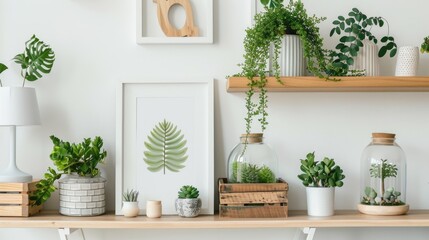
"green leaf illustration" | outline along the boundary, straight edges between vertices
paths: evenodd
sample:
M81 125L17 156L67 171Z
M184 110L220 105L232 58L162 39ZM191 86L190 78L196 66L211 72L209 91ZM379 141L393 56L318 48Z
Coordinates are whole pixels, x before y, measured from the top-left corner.
M164 175L167 169L173 172L179 172L179 170L185 167L184 163L188 157L186 154L188 148L185 147L187 142L184 138L184 136L178 128L173 123L169 122L165 120L155 126L147 137L148 140L143 143L148 151L144 151L144 160L148 166L147 169L152 172L158 172L163 170Z

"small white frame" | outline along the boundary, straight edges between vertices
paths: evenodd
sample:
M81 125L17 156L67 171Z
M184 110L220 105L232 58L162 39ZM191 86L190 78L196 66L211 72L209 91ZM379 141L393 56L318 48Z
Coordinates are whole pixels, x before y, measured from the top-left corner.
M193 12L197 11L201 11L203 12L202 16L205 16L205 26L201 26L196 23L198 27L204 29L204 35L199 37L185 37L149 36L145 36L144 29L148 25L144 21L144 15L147 10L144 6L144 1L148 1L152 2L152 0L136 0L136 42L139 44L213 44L213 0L193 0L196 1L205 1L205 9L193 9ZM158 23L157 19L153 19L155 20L150 24Z
M169 215L176 214L172 210L179 189L177 185L194 185L199 189L202 202L201 214L214 214L214 134L213 79L205 78L186 78L173 80L169 78L151 78L145 81L132 81L120 82L117 87L116 118L116 198L115 211L116 215L122 215L122 193L127 189L145 189L145 192L140 191L139 199L140 215L146 215L145 204L147 200L161 200L163 205L163 215ZM192 116L188 116L185 111L181 112L185 116L177 117L184 121L191 120L198 124L192 124L191 131L188 131L189 164L189 171L181 173L172 173L168 176L150 175L159 173L149 173L146 168L141 168L144 164L139 156L143 147L141 147L137 130L142 128L137 125L153 128L144 124L140 120L162 113L163 117L168 114L175 117L179 115L168 110L158 111L159 106L154 106L151 101L157 103L158 99L173 102L179 99L191 99L193 104L188 105ZM150 105L139 105L139 101L149 101ZM142 111L142 106L153 106L153 110L146 108ZM191 157L192 147L198 151ZM150 189L140 184L150 184ZM149 177L151 182L141 181ZM156 179L163 179L157 182ZM184 133L186 129L182 129Z

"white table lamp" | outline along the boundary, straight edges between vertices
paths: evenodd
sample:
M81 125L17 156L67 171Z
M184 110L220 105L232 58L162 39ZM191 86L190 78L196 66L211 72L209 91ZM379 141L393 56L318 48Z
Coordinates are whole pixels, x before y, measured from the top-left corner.
M32 182L32 176L19 170L16 164L16 126L39 125L40 123L40 118L39 111L35 89L34 88L20 87L0 87L0 126L8 126L10 130L10 158L9 165L4 170L0 171L0 182Z

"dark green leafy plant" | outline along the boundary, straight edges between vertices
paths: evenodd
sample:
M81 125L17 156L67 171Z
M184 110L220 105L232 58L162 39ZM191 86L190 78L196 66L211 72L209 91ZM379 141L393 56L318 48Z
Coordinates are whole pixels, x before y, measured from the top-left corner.
M123 201L126 202L136 202L138 201L139 191L133 190L133 189L131 190L127 190L127 191L123 193Z
M34 35L27 41L25 45L26 47L23 53L16 55L13 59L16 63L20 64L21 68L21 76L24 78L22 87L25 85L25 80L34 81L42 77L42 74L46 74L50 73L54 63L55 59L55 53L50 46L41 41Z
M301 159L301 165L300 169L304 173L297 176L302 181L304 186L309 187L343 187L343 181L342 181L345 177L343 171L340 167L335 165L335 161L326 157L321 162L315 161L315 156L314 152L307 154L306 159Z
M147 151L144 151L144 160L148 166L147 169L152 172L157 172L163 170L164 175L167 169L173 172L179 172L179 170L185 167L184 163L188 157L186 154L188 148L185 146L187 142L184 138L184 136L178 128L173 124L165 120L157 124L148 137L148 141L144 142Z
M367 39L375 44L378 44L378 39L371 33L371 29L375 26L382 27L387 23L388 30L387 34L381 38L381 43L383 44L378 53L378 57L383 57L389 52L390 57L394 57L397 51L397 47L393 37L389 35L389 25L386 19L379 17L369 17L356 8L354 8L348 13L348 17L340 16L335 20L333 22L334 26L329 33L331 37L336 34L340 35L339 43L336 46L335 51L329 51L328 54L329 61L333 64L328 68L328 74L332 76L342 76L350 74L352 75L361 74L362 71L358 71L350 72L349 67L354 64L354 59L360 50L364 45L363 41Z
M275 76L280 83L280 67L278 62L281 46L282 37L287 32L294 32L299 36L303 43L305 56L308 70L319 77L323 77L326 70L326 65L325 52L323 48L323 40L319 33L318 23L325 19L308 15L301 0L291 1L284 7L281 0L261 1L266 7L266 12L255 15L255 23L253 27L247 29L244 41L245 54L244 55L244 62L240 64L242 71L237 75L246 77L249 80L248 85L249 90L246 93L246 104L247 114L245 118L246 126L246 134L250 133L253 120L257 118L263 131L266 129L268 112L266 112L268 100L265 87L267 82L266 72L267 66L267 61L270 57L270 50L273 45L273 69L269 74ZM260 91L258 100L254 100L256 90Z
M9 68L5 65L1 63L0 64L0 74L4 71L8 69ZM1 79L0 80L0 87L4 86L3 85Z
M421 53L429 53L429 36L425 37L420 49Z
M56 167L58 172L49 167L47 173L45 173L44 178L36 185L37 189L34 194L30 198L32 205L40 205L46 201L56 189L53 183L63 175L61 174L70 174L75 173L81 176L87 176L94 177L99 175L99 170L97 167L98 164L103 162L107 155L106 151L102 149L103 144L103 140L98 136L91 140L91 138L87 138L81 143L76 144L63 141L54 136L50 136L51 139L54 145L50 158Z
M181 199L187 199L198 198L199 196L199 192L197 188L193 186L189 185L185 185L181 187L178 193L178 198Z

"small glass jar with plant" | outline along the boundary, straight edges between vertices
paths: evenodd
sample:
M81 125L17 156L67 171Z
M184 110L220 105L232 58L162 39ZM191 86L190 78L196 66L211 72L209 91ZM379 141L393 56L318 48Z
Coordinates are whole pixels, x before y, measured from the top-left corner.
M395 134L387 133L372 133L372 142L364 149L361 160L361 198L358 208L362 213L374 215L398 215L407 213L409 206L405 203L406 199L405 195L406 191L406 161L404 152L395 141Z
M301 164L300 169L303 173L297 176L306 188L308 215L313 216L330 216L334 214L334 205L335 187L342 187L345 176L341 167L337 165L333 159L326 157L321 161L315 161L315 154L314 153L308 153L305 159L301 159Z
M201 209L202 203L201 199L197 197L199 197L199 190L195 187L191 185L183 185L178 192L178 199L176 199L175 204L175 209L179 216L184 217L195 217L199 215Z
M127 190L127 191L123 193L123 203L122 212L125 217L134 217L138 216L139 212L138 200L139 192L135 190L131 189L132 190Z

